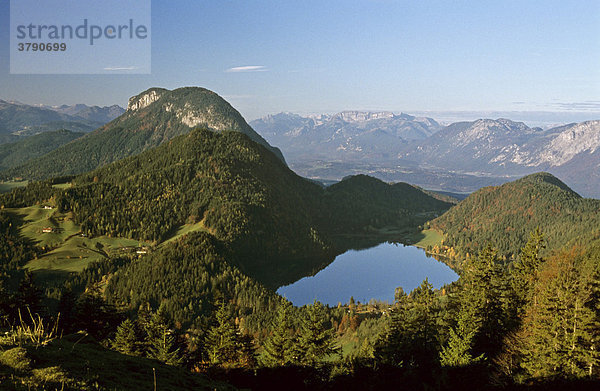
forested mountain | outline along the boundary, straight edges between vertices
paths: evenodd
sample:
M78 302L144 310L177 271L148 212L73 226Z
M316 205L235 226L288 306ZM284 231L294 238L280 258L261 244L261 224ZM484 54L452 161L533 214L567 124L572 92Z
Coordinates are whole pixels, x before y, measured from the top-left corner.
M195 232L153 253L132 262L121 269L111 280L107 287L107 294L111 301L136 309L145 303L150 303L155 308L161 307L170 318L186 327L193 325L198 328L205 327L217 301L226 298L234 302L236 308L244 317L248 327L257 330L261 325L261 319L258 314L275 309L281 301L277 295L241 272L224 257L222 246L207 232Z
M62 147L67 148L86 139L106 142L106 151L122 142L136 148L136 154L80 174L31 183L0 196L0 313L11 325L0 339L0 385L20 389L82 389L149 388L151 375L164 388L221 387L214 379L226 381L245 389L267 389L274 381L285 382L293 389L427 389L509 387L518 384L561 384L566 379L593 384L598 378L600 323L598 284L600 273L600 200L582 198L557 178L543 172L497 187L483 188L458 203L404 183L389 184L365 175L354 175L327 187L298 176L266 145L256 142L240 116L214 94L202 89L150 90L132 99L126 113L102 129ZM332 309L317 302L297 309L274 292L277 287L318 271L341 252L370 241L399 240L424 227L440 231L444 242L428 247L462 274L459 280L436 291L427 279L409 294L397 288L395 303L348 303ZM111 366L126 366L135 379L117 379ZM179 111L192 101L200 102L205 111ZM213 128L189 129L199 118ZM84 155L74 155L74 161L84 162Z
M514 259L527 240L529 233L540 227L549 244L547 251L559 249L565 246L578 244L583 246L595 239L600 238L600 200L582 198L557 178L547 173L537 173L498 187L488 187L479 190L438 218L430 222L430 226L444 233L444 246L451 247L454 258L463 259L468 254L473 255L490 243L498 249L499 255L508 259Z
M239 132L226 131L218 133L208 130L196 130L139 155L126 159L72 179L73 186L56 197L59 210L72 211L83 232L90 236L105 235L126 237L159 243L169 238L184 224L196 224L235 248L240 264L246 272L265 270L284 260L323 254L327 247L322 241L315 210L322 190L320 186L299 177L274 155Z
M172 237L185 225L209 232L232 251L231 259L244 272L269 284L280 285L291 271L307 274L314 266L329 262L336 251L328 237L333 233L363 232L391 225L413 230L432 216L448 209L452 204L440 201L418 189L406 184L389 185L366 176L350 178L328 188L324 188L295 174L276 156L240 132L226 131L218 133L203 128L172 139L156 148L71 179L71 187L61 190L50 187L50 182L32 185L4 196L1 200L5 207L23 207L42 202L52 196L60 213L72 213L74 222L81 226L81 232L88 236L124 237L158 244Z
M0 340L0 385L28 385L43 389L65 388L112 389L131 384L148 386L144 380L120 380L106 374L99 362L132 366L131 372L144 371L152 364L173 390L210 383L206 377L230 382L241 388L265 389L275 381L285 381L294 389L400 388L429 389L502 386L568 379L597 379L598 296L598 200L583 199L550 174L535 174L499 187L481 189L429 224L444 233L444 246L456 241L454 259L460 259L461 279L437 291L427 280L409 294L397 289L395 303L354 304L330 308L317 303L296 309L272 289L300 270L306 273L338 252L333 237L350 233L354 241L389 226L413 230L451 205L403 182L392 185L364 175L353 176L326 188L296 175L275 155L240 132L196 129L157 147L78 176L33 183L0 196L0 244L3 260L0 312L17 325ZM34 283L39 274L24 273L22 265L43 256L46 249L18 235L25 210L78 226L68 237L90 242L84 246L103 253L101 238L131 238L141 241L139 254L120 253L89 264L82 272L46 281L44 292ZM21 308L46 315L22 321ZM163 365L186 367L188 373L179 377ZM68 359L75 350L85 369ZM53 357L61 365L48 366L42 357ZM91 342L90 337L101 341L112 353ZM504 257L512 257L513 264L507 267ZM83 329L87 334L68 335Z
M21 165L31 160L41 156L84 135L83 133L78 133L67 130L59 130L55 131L50 131L20 139L19 141L0 145L0 170L3 170Z
M31 179L43 179L57 176L83 173L123 158L134 155L159 145L177 136L187 133L195 127L203 127L216 131L232 130L246 134L253 140L262 144L283 159L279 151L269 146L267 142L252 129L235 109L215 93L202 88L188 87L171 91L159 88L153 88L131 98L126 113L77 141L65 146L29 163L6 172L6 176L16 176Z
M404 183L387 184L378 179L364 175L355 175L347 178L326 188L324 204L323 221L328 227L328 231L339 232L348 232L353 230L364 231L364 227L399 226L414 227L419 225L424 220L435 216L451 206L450 202L442 201L431 196L426 196L423 191L411 185Z

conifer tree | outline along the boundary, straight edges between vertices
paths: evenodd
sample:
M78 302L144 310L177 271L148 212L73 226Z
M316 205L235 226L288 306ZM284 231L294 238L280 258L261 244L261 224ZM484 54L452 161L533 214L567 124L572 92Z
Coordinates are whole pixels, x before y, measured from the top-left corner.
M483 355L474 358L471 352L474 338L478 331L478 325L472 322L473 315L468 312L473 307L467 307L460 311L458 321L456 327L450 329L448 342L442 349L440 353L440 364L443 366L458 367L470 365L483 360Z
M255 368L258 364L256 350L254 346L252 336L247 334L243 334L241 330L239 330L237 340L237 349L238 363L241 367L246 368Z
M74 294L72 290L67 288L62 291L60 299L58 305L58 309L60 325L59 326L65 333L69 333L75 331L73 326L75 322L75 310L77 299L76 295Z
M179 365L182 361L180 351L177 346L174 331L169 328L170 323L165 313L164 305L161 305L157 311L153 312L148 302L141 305L138 311L138 318L136 322L140 331L144 334L144 341L141 345L146 357L156 359L170 365ZM134 324L133 331L137 332Z
M597 373L600 362L599 342L600 336L600 315L598 311L600 286L600 250L596 250L596 255L583 257L574 251L561 254L548 262L540 273L539 278L534 288L538 303L529 303L520 333L521 349L521 359L520 364L530 378L573 377L579 378L591 376Z
M97 339L104 339L116 329L122 320L121 315L112 304L107 303L97 285L88 288L86 292L77 300L75 313L76 326L88 332Z
M302 323L301 330L298 341L298 360L300 364L310 366L315 366L329 355L335 353L337 350L335 346L334 334L332 329L327 326L326 312L322 304L316 301L311 305L307 305Z
M129 319L125 319L119 326L116 332L115 337L112 343L112 348L122 353L129 355L137 355L139 352L139 345L140 343L137 330L136 331L135 323Z
M540 253L545 247L544 236L539 227L531 233L529 239L525 245L521 250L519 258L514 264L514 268L512 273L513 277L512 281L513 287L517 301L516 305L519 313L522 314L525 304L531 301L535 303L534 292L534 286L538 277L538 271L545 260L541 257Z
M438 333L437 326L438 308L432 286L426 278L420 286L414 289L408 296L399 293L397 299L396 308L386 332L376 343L374 351L375 358L380 362L389 365L408 367L419 367L423 368L432 366L437 361L438 351Z
M32 314L38 313L42 307L40 305L43 295L42 291L36 285L32 271L26 270L19 284L16 299L16 308L26 312L26 307L28 307Z
M294 362L294 346L296 342L293 333L292 316L293 306L289 301L285 300L279 307L274 322L274 327L272 333L266 341L264 346L265 354L265 364L275 366L283 366Z
M212 364L230 364L236 362L238 357L237 346L237 329L234 321L230 315L230 310L223 300L216 313L216 323L208 332L206 339L205 345L209 360Z
M459 296L461 311L465 311L472 318L468 321L478 330L473 338L473 353L477 355L484 354L488 357L494 356L501 349L503 336L512 328L511 319L515 316L511 315L511 307L510 303L511 291L507 281L506 274L500 265L495 251L489 245L476 256L472 258L466 263L463 278L463 285Z
M182 361L178 348L176 348L175 339L173 335L173 331L168 328L165 324L156 324L153 335L149 341L148 357L156 359L165 363L168 365L179 365Z

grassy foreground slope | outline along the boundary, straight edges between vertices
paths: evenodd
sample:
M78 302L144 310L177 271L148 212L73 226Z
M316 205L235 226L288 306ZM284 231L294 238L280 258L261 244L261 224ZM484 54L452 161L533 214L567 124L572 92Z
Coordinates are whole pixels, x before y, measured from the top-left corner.
M98 390L102 391L123 390L153 390L155 382L157 390L234 390L235 388L226 384L213 381L201 375L193 373L183 368L170 366L154 360L122 354L105 348L91 337L82 332L68 335L58 339L50 340L45 344L38 346L34 344L14 345L7 341L2 341L2 351L0 355L0 388L6 390Z

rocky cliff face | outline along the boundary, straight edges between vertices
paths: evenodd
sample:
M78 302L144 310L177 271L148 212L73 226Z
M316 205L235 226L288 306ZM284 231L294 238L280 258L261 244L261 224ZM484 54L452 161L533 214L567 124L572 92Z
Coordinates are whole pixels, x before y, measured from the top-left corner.
M400 154L400 158L441 169L452 170L457 172L502 175L520 175L542 170L547 170L557 175L582 194L589 196L600 197L600 121L598 120L566 125L544 131L538 128L529 128L525 124L503 119L493 120L486 119L477 121L452 124L426 140Z
M163 94L169 90L160 89L156 88L157 89L151 89L139 95L130 98L128 102L127 112L133 112L146 107L156 101L160 99Z
M546 163L552 166L560 166L565 164L580 154L586 153L593 154L600 149L600 120L589 121L573 125L560 133L549 142L537 158L532 158L533 164L538 166Z

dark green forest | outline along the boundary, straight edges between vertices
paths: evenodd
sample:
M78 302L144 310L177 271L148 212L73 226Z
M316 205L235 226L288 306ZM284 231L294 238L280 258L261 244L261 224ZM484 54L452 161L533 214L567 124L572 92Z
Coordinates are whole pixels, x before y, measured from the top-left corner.
M14 143L0 144L0 170L3 170L15 167L46 154L84 135L84 133L73 132L68 130L56 130L42 133L22 139Z
M2 262L0 382L7 389L80 389L85 390L152 389L155 381L165 389L271 389L284 383L288 389L411 389L539 389L598 386L600 375L600 248L597 200L582 199L551 175L536 174L497 188L482 189L454 207L408 184L388 184L361 174L326 188L296 175L272 152L240 132L197 129L152 149L80 175L36 182L0 196L0 236ZM299 308L274 292L278 286L318 270L346 249L340 237L389 239L388 235L414 234L429 226L443 233L445 242L436 251L453 251L450 263L460 274L459 280L436 291L427 279L410 293L397 289L394 303L349 301L334 308L315 302ZM21 218L10 209L53 204L52 214L68 217L80 227L79 237L127 238L148 242L148 253L110 254L79 272L66 273L59 279L25 269L25 265L46 251L20 234ZM181 227L195 228L179 235Z
M508 262L517 258L519 249L526 243L529 233L540 227L551 245L546 251L574 245L585 245L600 238L600 200L582 198L553 175L545 173L537 173L498 187L483 188L474 193L447 213L432 221L428 225L444 234L443 249L452 248L452 257L459 260L476 253L489 243L493 243L500 257Z
M151 150L80 176L35 183L0 197L0 204L7 208L34 205L53 198L59 212L72 213L74 221L81 226L81 233L89 237L104 235L150 241L157 245L169 238L184 224L195 224L225 244L230 250L232 261L245 273L275 287L290 280L309 269L330 261L335 254L344 251L335 244L331 234L366 231L391 225L412 230L431 216L447 210L451 204L440 201L407 184L389 185L373 178L363 177L350 178L326 189L295 174L273 154L241 133L228 131L220 133L199 129ZM71 187L64 189L53 188L52 183L70 180Z

